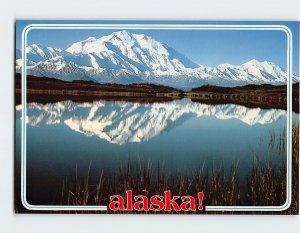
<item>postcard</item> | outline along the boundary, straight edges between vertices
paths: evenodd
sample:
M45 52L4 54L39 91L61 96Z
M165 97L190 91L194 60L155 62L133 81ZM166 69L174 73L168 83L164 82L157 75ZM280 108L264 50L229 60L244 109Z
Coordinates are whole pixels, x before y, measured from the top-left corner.
M17 20L16 24L15 81L15 213L108 214L275 214L298 215L299 173L299 22L249 21L103 21Z

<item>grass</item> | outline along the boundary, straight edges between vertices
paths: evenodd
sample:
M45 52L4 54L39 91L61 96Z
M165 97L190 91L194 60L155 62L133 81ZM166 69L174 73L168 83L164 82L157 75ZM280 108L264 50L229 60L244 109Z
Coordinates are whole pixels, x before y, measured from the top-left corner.
M237 175L238 169L238 163L232 163L230 171L226 172L223 163L217 166L213 166L210 171L204 169L205 164L198 168L193 170L189 175L185 173L169 170L162 164L153 165L149 162L135 162L128 160L125 164L121 164L116 171L109 173L102 170L99 174L98 181L94 183L90 183L90 165L86 177L82 180L78 179L77 174L74 180L64 180L62 186L60 200L60 204L65 205L108 205L109 201L109 196L116 194L126 196L126 190L132 190L135 195L145 195L149 197L157 194L162 195L165 190L171 190L172 194L177 195L191 195L197 198L197 193L201 190L204 194L203 205L223 205L274 206L284 204L286 199L286 162L283 158L278 166L274 161L274 154L271 153L264 161L257 156L253 155L253 161L250 175L248 175L246 183L239 180ZM294 124L292 133L293 165L292 180L293 178L292 197L292 205L284 214L296 214L298 211L298 195L299 137L299 125ZM284 135L284 131L278 135L271 133L270 142L270 149L275 147L281 150L285 150Z

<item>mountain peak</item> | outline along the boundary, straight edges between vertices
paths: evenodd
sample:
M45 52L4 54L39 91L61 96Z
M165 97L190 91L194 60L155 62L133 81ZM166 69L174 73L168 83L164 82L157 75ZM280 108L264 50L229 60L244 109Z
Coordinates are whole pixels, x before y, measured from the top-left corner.
M26 53L33 52L43 52L43 50L47 50L49 49L45 46L37 43L36 44L32 44L26 47Z
M123 31L118 31L111 34L114 35L122 39L131 39L133 35L133 34L126 30L121 30Z
M116 36L121 39L126 41L127 40L142 40L144 39L153 40L157 41L155 39L151 37L144 34L135 34L130 32L126 30L120 30L122 31L118 31L111 34L112 35ZM159 43L161 43L160 41Z
M39 43L34 43L36 44L32 44L26 47L27 50L31 50L30 49L38 51L36 50L51 50L62 51L62 49L53 47L46 46Z
M230 67L234 67L234 65L227 63L224 63L220 64L216 67L224 69Z
M33 48L35 48L46 47L38 43L35 43L30 45L27 47Z
M249 67L255 68L254 67L265 70L269 72L270 72L271 69L283 70L282 68L273 62L269 61L261 61L261 62L255 59L253 59L241 65L246 68Z
M97 40L98 39L94 37L90 37L86 39L82 42L93 42Z
M260 64L261 64L261 62L255 59L252 59L248 61L243 64L244 65L249 65L256 66Z
M31 45L26 47L25 52L26 50L27 58L28 60L34 62L45 61L61 55L63 53L62 49L57 48L49 47L39 44L33 44Z

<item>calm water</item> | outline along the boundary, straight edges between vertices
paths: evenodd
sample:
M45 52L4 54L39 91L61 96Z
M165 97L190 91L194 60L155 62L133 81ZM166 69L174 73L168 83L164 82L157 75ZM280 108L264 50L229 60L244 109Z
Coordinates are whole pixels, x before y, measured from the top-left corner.
M245 179L250 170L250 166L254 153L262 159L271 154L279 161L286 154L285 150L270 148L270 136L284 134L286 122L286 111L273 109L265 110L258 108L248 108L234 104L218 105L211 105L196 103L188 99L183 99L170 102L145 104L126 102L99 101L91 103L76 103L69 101L45 104L32 103L27 105L27 162L28 190L33 198L43 193L54 193L61 187L62 181L66 176L74 176L77 166L78 176L83 176L87 173L88 167L91 161L91 177L97 177L102 169L112 171L116 169L130 158L131 161L149 161L153 164L164 163L166 167L175 171L184 171L189 172L193 168L199 167L204 162L207 169L211 168L212 164L219 164L224 160L225 167L229 168L232 162L238 162L240 180ZM20 162L21 106L16 106L16 125L17 139L16 143L17 161Z

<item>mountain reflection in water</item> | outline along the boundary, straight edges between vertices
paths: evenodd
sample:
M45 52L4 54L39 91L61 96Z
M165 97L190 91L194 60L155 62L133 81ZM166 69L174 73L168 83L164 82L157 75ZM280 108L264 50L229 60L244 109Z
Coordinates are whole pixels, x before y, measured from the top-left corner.
M27 104L27 116L26 123L32 126L63 124L69 127L70 129L88 136L96 136L111 143L122 145L132 142L143 142L151 139L182 124L192 118L200 118L206 116L214 117L220 120L236 119L248 125L252 126L258 124L270 124L282 118L286 118L286 111L275 109L248 108L243 106L233 104L211 105L193 102L189 99L181 99L163 103L152 103L146 104L121 101L107 101L103 100L90 103L78 103L67 101L46 104L32 103ZM21 117L21 104L16 107L17 119Z

